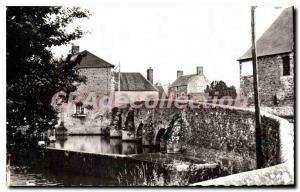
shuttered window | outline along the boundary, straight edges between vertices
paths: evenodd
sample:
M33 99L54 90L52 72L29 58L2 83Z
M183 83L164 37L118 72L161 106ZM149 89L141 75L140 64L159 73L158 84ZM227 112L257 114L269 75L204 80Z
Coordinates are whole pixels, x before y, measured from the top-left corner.
M77 103L76 106L76 114L84 114L84 110L83 105L82 103Z

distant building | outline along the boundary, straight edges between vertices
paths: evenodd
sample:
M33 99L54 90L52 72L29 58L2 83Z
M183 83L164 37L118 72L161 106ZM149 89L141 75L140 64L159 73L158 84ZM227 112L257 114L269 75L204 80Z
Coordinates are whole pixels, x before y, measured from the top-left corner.
M168 97L167 93L165 91L164 87L158 83L157 83L154 85L157 90L158 90L159 94L159 99L167 99Z
M199 66L197 66L196 70L196 74L187 75L183 75L183 71L177 71L177 79L169 86L169 90L168 92L169 98L176 99L183 96L190 98L194 96L203 95L206 88L209 84L209 80L205 77L203 71L203 67Z
M119 85L119 74L115 72L115 93L116 105L118 105L128 103L128 101L132 102L137 101L143 101L151 98L152 99L158 99L159 97L159 92L152 83L148 80L140 73L134 72L136 73L129 73L121 72L120 75L120 88ZM118 99L121 95L125 100L118 100Z
M294 9L292 7L284 10L281 14L257 41L256 46L257 49L258 81L260 101L262 106L271 107L278 107L293 106L294 102L294 28ZM242 93L250 97L250 101L253 105L253 86L252 63L252 58L251 47L247 52L238 59L240 66L240 85Z

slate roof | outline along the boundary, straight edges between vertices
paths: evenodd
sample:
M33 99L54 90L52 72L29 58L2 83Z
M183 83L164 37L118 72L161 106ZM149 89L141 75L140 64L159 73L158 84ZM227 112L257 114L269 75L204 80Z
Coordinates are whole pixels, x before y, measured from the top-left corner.
M79 68L112 68L115 66L100 58L86 50L83 51L76 54L72 55L71 60L76 60L79 55L81 55L83 56L80 62L77 66Z
M152 84L151 82L150 82L142 76L142 74L137 72L135 73L127 73L121 72L120 75L120 82L121 86L120 87L120 91L158 91ZM115 80L118 84L118 73L115 73ZM118 89L118 85L116 85L115 88L116 92Z
M256 44L257 53L257 57L272 55L291 52L293 51L293 43L294 39L293 34L294 30L293 26L294 18L294 7L288 7L290 8L286 8L272 24L263 34L257 41ZM241 56L237 61L252 59L252 56L251 47L249 48L245 54Z
M169 87L181 86L185 86L188 85L189 80L194 76L197 74L193 74L191 75L187 75L181 76L174 81Z

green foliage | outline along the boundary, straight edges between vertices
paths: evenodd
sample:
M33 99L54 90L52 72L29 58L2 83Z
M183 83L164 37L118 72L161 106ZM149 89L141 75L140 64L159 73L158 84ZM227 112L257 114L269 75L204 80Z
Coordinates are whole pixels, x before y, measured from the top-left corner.
M66 45L72 40L80 38L84 33L80 28L76 28L73 32L66 32L65 27L72 23L76 18L88 18L89 12L78 8L46 7L7 7L6 33L7 47L6 53L7 65L7 138L8 150L17 147L27 140L34 140L44 131L52 128L56 123L57 115L50 106L52 96L58 91L63 90L67 92L74 91L75 87L71 84L75 81L84 81L81 77L76 74L75 62L72 63L68 60L64 61L55 59L50 49L53 46Z
M233 100L237 95L235 87L233 86L228 87L225 82L221 81L213 81L210 85L209 87L208 84L205 90L205 94L206 93L210 94L208 95L214 97L214 96L218 96L218 98L220 98L224 96L231 96Z

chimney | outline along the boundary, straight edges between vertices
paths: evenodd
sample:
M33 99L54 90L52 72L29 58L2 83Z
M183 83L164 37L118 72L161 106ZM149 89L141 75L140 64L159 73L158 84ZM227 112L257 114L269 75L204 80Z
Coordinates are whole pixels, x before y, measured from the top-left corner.
M177 73L177 78L180 78L178 77L183 76L183 71L178 70Z
M203 67L201 66L197 66L196 69L197 75L199 75L203 76Z
M79 46L72 45L71 53L74 54L80 53L79 52Z
M150 67L151 68L147 69L147 80L151 82L153 85L153 69Z

